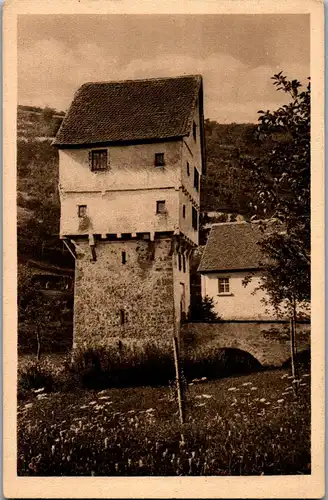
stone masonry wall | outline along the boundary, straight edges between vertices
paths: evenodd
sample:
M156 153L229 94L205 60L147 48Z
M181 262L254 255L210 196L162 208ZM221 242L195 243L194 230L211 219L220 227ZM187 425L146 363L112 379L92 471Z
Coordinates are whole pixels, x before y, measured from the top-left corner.
M181 334L184 344L184 349L190 350L195 354L200 353L205 350L229 348L242 350L250 354L264 366L269 367L281 367L290 357L290 352L289 327L288 323L258 322L228 322L196 323L187 323L181 327ZM297 348L298 352L310 349L310 324L297 324Z
M173 274L171 248L171 238L152 241L139 240L97 241L95 249L97 260L92 262L91 249L86 240L76 246L77 257L76 264L74 315L74 348L84 348L109 345L120 340L124 342L153 341L158 343L172 340L174 322L173 285ZM122 263L122 252L125 252L126 263Z

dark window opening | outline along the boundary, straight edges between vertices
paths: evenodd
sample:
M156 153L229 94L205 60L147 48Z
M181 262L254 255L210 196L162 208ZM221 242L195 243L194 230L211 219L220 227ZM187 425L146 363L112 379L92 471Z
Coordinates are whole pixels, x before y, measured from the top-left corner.
M125 264L126 262L126 252L124 251L122 251L122 264Z
M198 228L198 215L197 211L193 206L192 208L192 226L194 230L197 230Z
M156 214L162 214L166 213L165 200L161 200L156 202Z
M91 151L91 170L94 171L99 171L106 170L108 166L108 154L107 149L98 149L100 150L95 150Z
M197 127L195 122L193 122L193 137L196 142L197 131Z
M190 176L190 166L188 161L187 164L187 175Z
M182 254L178 253L178 268L180 272L182 267L181 260L181 255Z
M120 319L121 325L124 325L126 320L125 316L125 312L122 308L120 311Z
M85 217L86 215L87 209L87 205L78 205L78 217L81 218Z
M186 261L185 254L182 255L183 270L184 274L186 271Z
M165 153L155 153L155 166L163 166L165 165L164 154Z
M184 219L186 216L186 207L187 206L183 205L182 214Z
M197 169L195 167L194 170L194 186L197 191L199 190L199 173Z

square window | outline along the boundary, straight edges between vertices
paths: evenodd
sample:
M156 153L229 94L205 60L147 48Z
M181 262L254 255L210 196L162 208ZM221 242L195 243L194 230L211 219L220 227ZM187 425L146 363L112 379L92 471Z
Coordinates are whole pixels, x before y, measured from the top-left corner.
M197 191L199 191L199 173L197 169L195 167L194 170L194 186Z
M164 154L165 153L155 153L155 166L163 166L165 165Z
M91 170L94 171L100 171L107 170L108 164L108 153L107 149L100 149L96 150L92 150L91 153Z
M230 282L229 278L219 278L218 281L218 290L219 294L231 293L230 292Z
M78 205L78 217L81 218L85 217L87 213L87 205Z
M193 229L197 231L198 229L198 214L197 210L193 207L192 208L192 225Z
M188 161L187 164L187 175L190 176L190 165Z
M163 200L161 201L157 201L156 204L156 214L165 214L166 212L165 201Z
M186 216L186 207L184 204L182 208L182 213L184 219Z

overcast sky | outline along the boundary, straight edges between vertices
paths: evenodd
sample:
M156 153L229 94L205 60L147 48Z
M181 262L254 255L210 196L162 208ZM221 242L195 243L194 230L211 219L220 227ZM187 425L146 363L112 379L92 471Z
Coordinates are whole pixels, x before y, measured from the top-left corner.
M203 15L39 15L19 16L18 29L18 104L47 106L66 111L77 88L86 81L102 81L202 73L204 79L205 117L224 123L257 122L257 110L262 109L276 109L283 101L283 96L275 90L270 79L274 73L283 70L289 78L305 80L310 74L310 48L309 15Z

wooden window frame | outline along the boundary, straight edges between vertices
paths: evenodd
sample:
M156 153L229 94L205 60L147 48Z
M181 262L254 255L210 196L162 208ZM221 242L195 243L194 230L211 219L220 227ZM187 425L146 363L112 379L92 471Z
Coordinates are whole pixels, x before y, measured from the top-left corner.
M218 295L231 295L230 278L231 277L219 277L218 280Z

